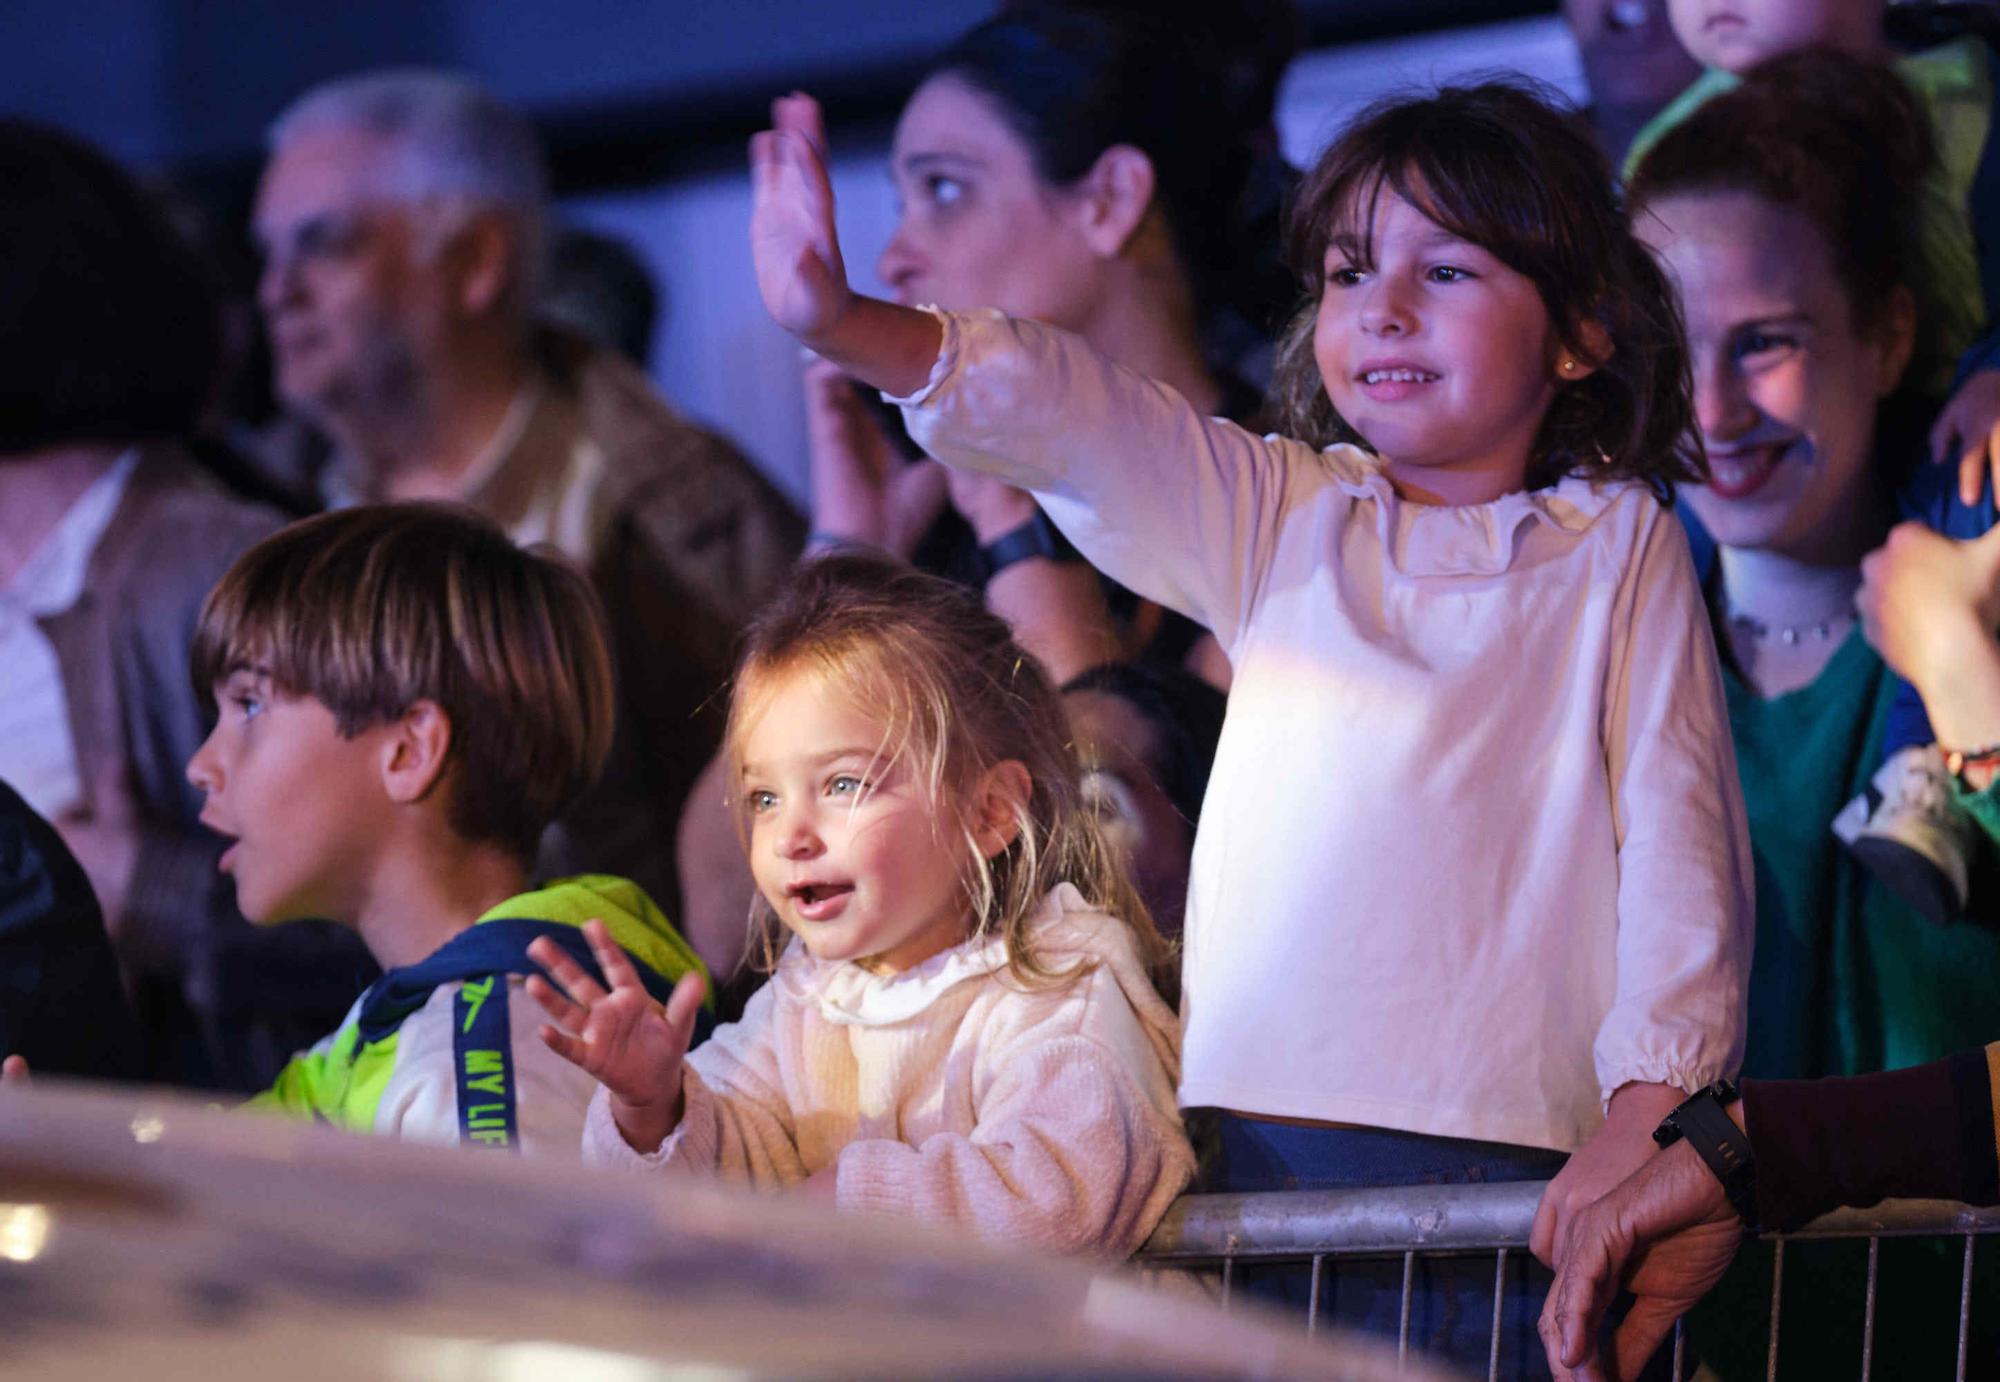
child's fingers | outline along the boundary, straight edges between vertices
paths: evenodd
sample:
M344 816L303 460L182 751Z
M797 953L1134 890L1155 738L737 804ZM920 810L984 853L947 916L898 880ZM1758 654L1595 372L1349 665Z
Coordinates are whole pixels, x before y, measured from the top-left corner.
M588 1011L571 1002L540 976L532 975L527 978L525 987L529 995L555 1023L567 1029L581 1030L588 1022Z
M539 937L528 946L528 955L546 971L552 983L576 1003L588 1007L606 997L606 990L548 937Z
M1954 411L1948 406L1940 412L1929 433L1927 439L1930 459L1941 464L1949 457L1957 454L1959 432Z
M1959 458L1958 487L1961 500L1968 507L1975 506L1978 501L1988 463L1989 439L1984 435L1967 439Z
M630 959L611 935L607 926L599 919L593 918L585 923L584 932L596 960L612 990L643 989L643 983Z
M1540 1200L1532 1221L1529 1247L1533 1255L1545 1265L1553 1265L1553 1257L1559 1223L1559 1211L1555 1201L1552 1184L1551 1190L1546 1190Z
M590 1068L586 1059L587 1048L580 1039L549 1024L538 1024L537 1032L544 1044L556 1054L572 1064L588 1071Z
M796 91L775 99L772 106L773 124L780 130L797 135L808 142L813 151L823 156L826 142L822 112L816 100L805 93Z
M668 1024L684 1049L691 1038L705 991L705 983L700 971L690 971L677 982L665 1006L665 1013Z
M753 196L760 198L768 194L774 182L778 164L778 135L773 129L757 132L750 140L749 153L753 185Z

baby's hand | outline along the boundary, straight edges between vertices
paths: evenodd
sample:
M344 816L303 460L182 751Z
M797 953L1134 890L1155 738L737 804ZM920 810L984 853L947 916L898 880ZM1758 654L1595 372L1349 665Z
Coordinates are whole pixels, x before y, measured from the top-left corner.
M682 1061L690 1042L704 987L699 972L683 976L664 1007L653 1000L629 960L600 920L592 919L583 928L596 961L612 986L608 991L546 937L531 943L528 953L555 980L553 984L535 975L527 980L527 990L554 1022L539 1026L540 1037L553 1051L594 1076L611 1094L613 1115L629 1145L643 1152L654 1152L679 1123L682 1106Z
M10 1086L27 1087L31 1082L29 1067L25 1058L18 1055L10 1055L0 1062L0 1086Z
M1957 463L1959 497L1968 508L1977 504L1990 472L1994 479L1996 495L2000 495L2000 369L1989 368L1973 371L1949 399L1931 430L1929 441L1932 456L1939 464Z
M781 327L808 343L832 328L853 300L836 236L833 195L825 165L826 142L819 106L810 96L795 94L772 102L773 128L753 136L751 146L753 203L751 238L758 283L767 309Z

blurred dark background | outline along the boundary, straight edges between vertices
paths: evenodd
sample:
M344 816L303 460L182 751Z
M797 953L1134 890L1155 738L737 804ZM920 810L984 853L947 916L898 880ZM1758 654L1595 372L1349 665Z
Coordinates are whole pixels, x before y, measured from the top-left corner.
M269 121L298 93L327 78L378 66L429 65L468 72L533 119L547 143L562 215L573 223L623 238L653 273L662 301L650 366L665 392L689 413L725 427L794 496L803 488L795 355L757 311L741 232L748 206L742 147L777 91L809 88L828 106L843 232L857 281L866 284L894 221L882 159L893 120L927 57L995 9L995 0L469 0L6 0L0 7L0 109L52 121L88 138L139 171L169 180L219 227L236 236L249 211ZM1299 0L1304 51L1280 95L1279 126L1290 159L1305 163L1352 109L1387 88L1498 68L1527 72L1583 100L1582 65L1554 0Z

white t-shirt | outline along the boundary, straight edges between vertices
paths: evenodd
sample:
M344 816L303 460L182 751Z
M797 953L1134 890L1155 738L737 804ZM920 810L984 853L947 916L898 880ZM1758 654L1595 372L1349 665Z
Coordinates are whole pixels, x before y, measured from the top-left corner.
M1028 487L1081 552L1117 581L1212 628L1236 672L1195 846L1185 933L1182 1103L1560 1149L1577 1148L1601 1125L1603 1100L1628 1081L1697 1088L1732 1071L1741 1059L1754 913L1747 829L1711 634L1679 524L1642 485L1579 480L1461 508L1402 501L1372 456L1354 447L1312 448L1201 417L1172 389L1109 364L1068 333L983 313L943 315L945 344L927 387L904 404L911 433L933 456Z
M43 818L54 819L81 806L86 800L57 653L37 621L68 611L82 595L88 564L118 507L137 460L137 451L128 450L77 498L8 585L0 590L0 774Z

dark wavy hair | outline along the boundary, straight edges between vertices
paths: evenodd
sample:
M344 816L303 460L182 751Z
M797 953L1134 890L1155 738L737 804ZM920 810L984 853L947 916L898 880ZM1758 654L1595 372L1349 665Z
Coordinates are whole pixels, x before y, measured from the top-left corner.
M1635 208L1678 194L1744 192L1801 214L1820 232L1858 329L1865 334L1879 330L1897 289L1906 287L1917 300L1918 336L1906 381L1930 378L1953 354L1948 341L1971 334L1959 312L1977 305L1944 303L1925 250L1926 179L1935 164L1935 146L1927 119L1914 93L1889 66L1818 47L1776 57L1748 70L1741 85L1710 100L1660 139L1633 173L1629 195Z
M1385 189L1404 199L1454 236L1482 247L1533 283L1563 345L1582 359L1596 358L1584 335L1594 323L1611 345L1611 355L1583 380L1561 383L1536 437L1526 478L1528 489L1550 486L1568 475L1643 480L1667 503L1676 483L1705 481L1707 464L1694 423L1691 379L1684 330L1674 293L1658 266L1633 234L1606 164L1587 128L1546 89L1515 80L1495 81L1384 100L1363 113L1327 151L1302 185L1289 218L1286 257L1306 288L1306 300L1281 339L1272 388L1284 432L1321 447L1340 441L1368 445L1333 408L1313 354L1313 335L1324 287L1324 260L1330 243L1351 238L1368 258L1373 210Z
M1104 150L1123 143L1144 152L1154 167L1156 200L1199 310L1214 304L1234 255L1235 211L1245 184L1247 165L1237 118L1197 98L1196 92L1216 87L1215 68L1172 26L1137 15L1049 5L1023 5L966 32L931 64L926 75L955 77L992 101L1005 124L1028 146L1038 175L1051 186L1070 186L1085 176Z
M135 442L183 437L194 430L217 379L221 348L220 312L208 273L198 255L174 230L163 207L113 161L82 141L51 127L16 118L0 120L0 418L0 457L70 442Z

